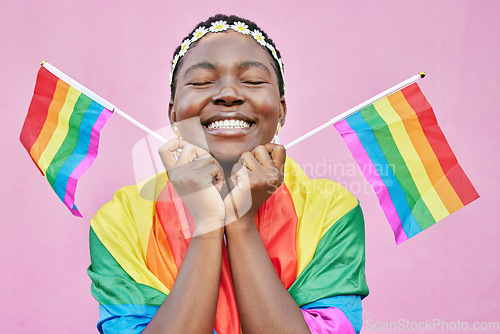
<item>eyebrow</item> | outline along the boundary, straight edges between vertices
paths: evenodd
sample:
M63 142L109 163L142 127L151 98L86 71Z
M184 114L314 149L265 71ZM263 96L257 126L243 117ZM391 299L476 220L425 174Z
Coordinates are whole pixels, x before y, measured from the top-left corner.
M184 77L186 77L189 73L190 72L196 69L201 68L201 69L216 70L217 68L217 66L209 62L199 62L201 63L197 63L188 68L184 74Z
M263 63L257 61L253 61L247 60L249 61L244 61L238 64L238 68L246 70L251 68L256 67L268 73L272 73L271 72L268 67L263 64ZM195 64L188 68L184 74L184 78L185 77L192 71L199 69L216 70L217 68L218 67L214 64L209 62L201 62Z
M245 61L241 63L237 66L241 69L249 69L253 67L256 67L261 69L268 73L271 73L268 67L261 63L256 61Z

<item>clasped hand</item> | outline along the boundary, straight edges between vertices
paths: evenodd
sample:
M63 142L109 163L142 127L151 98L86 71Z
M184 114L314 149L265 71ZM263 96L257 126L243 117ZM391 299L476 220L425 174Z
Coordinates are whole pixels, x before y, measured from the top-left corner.
M286 154L283 146L270 143L258 146L250 152L243 153L238 161L231 169L230 175L226 176L219 162L207 151L178 138L170 140L158 150L171 184L182 199L193 217L195 224L194 236L206 233L220 228L245 216L253 217L261 205L270 197L283 181L283 171Z

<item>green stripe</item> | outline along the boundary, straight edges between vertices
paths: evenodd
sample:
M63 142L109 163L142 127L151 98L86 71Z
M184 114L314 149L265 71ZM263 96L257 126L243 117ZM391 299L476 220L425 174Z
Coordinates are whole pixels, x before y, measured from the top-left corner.
M291 295L300 307L323 298L351 294L365 296L369 293L364 272L365 264L365 246L364 222L362 212L359 204L341 218L327 231L318 244L314 255L311 261L288 290Z
M109 305L125 305L130 304L152 306L160 306L166 298L165 294L158 290L149 286L135 282L122 268L101 242L91 227L89 236L90 242L90 246L91 264L88 269L88 274L92 281L91 292L94 297L100 304Z
M55 179L59 171L66 161L71 155L77 144L79 136L79 128L85 113L92 102L92 100L83 94L81 94L76 102L68 123L68 132L61 146L48 167L46 171L46 176L51 186L55 191Z
M423 230L427 227L436 223L435 219L422 199L417 187L404 159L401 154L391 133L388 126L379 114L375 107L372 105L359 112L367 124L370 126L385 157L396 178L404 192L408 203L416 220ZM425 226L420 225L425 222Z

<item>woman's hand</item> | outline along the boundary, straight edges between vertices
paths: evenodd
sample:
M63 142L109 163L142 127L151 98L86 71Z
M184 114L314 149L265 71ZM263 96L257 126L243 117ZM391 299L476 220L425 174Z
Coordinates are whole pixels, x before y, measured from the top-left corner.
M166 170L170 182L189 210L195 221L195 227L194 236L209 232L217 229L223 227L225 219L225 207L219 192L222 187L224 178L222 169L218 162L205 150L189 143L181 139L175 138L170 140L159 149L159 153ZM180 156L177 152L181 150Z
M284 167L286 155L285 148L281 145L268 143L264 145L260 145L250 152L243 153L239 161L233 168L231 177L231 181L233 189L224 200L224 204L226 209L226 225L236 220L245 215L253 217L262 204L274 193L283 182L284 172Z

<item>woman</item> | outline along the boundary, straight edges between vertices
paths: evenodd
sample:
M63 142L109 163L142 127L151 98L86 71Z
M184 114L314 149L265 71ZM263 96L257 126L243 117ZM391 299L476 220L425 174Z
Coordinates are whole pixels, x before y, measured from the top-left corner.
M89 268L93 294L100 304L99 332L190 333L317 333L355 333L361 329L361 298L368 294L364 272L364 234L363 219L357 200L341 186L329 180L310 180L296 164L286 156L283 146L270 143L285 121L286 111L282 62L274 44L253 22L234 16L217 15L198 25L175 52L171 77L170 119L185 140L178 138L170 140L159 151L168 176L168 182L163 174L153 177L155 202L148 201L136 187L125 187L117 192L113 200L102 207L91 222L90 244L92 264Z

